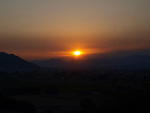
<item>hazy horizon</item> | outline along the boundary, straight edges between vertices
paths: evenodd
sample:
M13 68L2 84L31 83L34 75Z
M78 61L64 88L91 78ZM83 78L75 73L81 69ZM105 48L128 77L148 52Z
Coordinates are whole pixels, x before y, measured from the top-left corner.
M125 1L119 0L59 0L13 0L0 1L0 12L1 16L0 21L0 51L4 51L6 52L15 54L19 56L28 60L41 59L55 58L64 57L72 57L70 53L75 50L79 49L83 51L89 56L96 56L102 54L106 54L120 52L120 55L134 54L138 53L141 54L145 54L149 53L150 45L149 47L150 41L150 12L149 14L150 6L149 8L150 1L146 0L127 0Z

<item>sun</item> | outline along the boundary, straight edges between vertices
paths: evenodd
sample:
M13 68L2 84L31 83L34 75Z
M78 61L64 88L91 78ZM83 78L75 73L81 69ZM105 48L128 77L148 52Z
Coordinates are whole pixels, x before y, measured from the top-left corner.
M82 52L78 50L76 51L75 51L72 53L76 56L82 55L81 54Z

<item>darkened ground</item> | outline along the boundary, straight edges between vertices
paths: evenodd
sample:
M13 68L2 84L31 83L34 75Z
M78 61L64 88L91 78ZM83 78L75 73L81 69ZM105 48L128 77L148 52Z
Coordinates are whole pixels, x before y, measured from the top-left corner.
M50 69L40 69L35 71L25 72L17 72L19 71L13 72L0 72L0 111L4 113L108 113L112 112L121 113L150 113L150 70L89 70L72 70Z

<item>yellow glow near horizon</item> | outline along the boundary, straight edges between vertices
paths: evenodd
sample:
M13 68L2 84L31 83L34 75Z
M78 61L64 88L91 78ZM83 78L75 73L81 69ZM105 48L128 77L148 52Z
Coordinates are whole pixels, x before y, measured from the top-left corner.
M81 51L78 50L73 52L75 56L77 56L81 55Z

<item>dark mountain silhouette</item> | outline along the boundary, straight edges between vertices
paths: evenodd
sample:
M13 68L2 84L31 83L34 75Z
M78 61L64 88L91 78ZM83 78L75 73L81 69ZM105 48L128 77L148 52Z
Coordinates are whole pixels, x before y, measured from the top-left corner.
M16 70L25 69L31 69L39 67L37 65L24 60L19 57L12 54L8 54L4 52L0 52L0 70L10 69L14 70L18 69Z
M105 59L101 58L99 59L95 59L79 60L72 60L68 61L60 59L53 59L45 61L34 61L32 62L40 66L45 67L49 67L66 68L70 68L74 67L81 68L101 68L118 69L143 69L150 68L150 56L144 55L133 55L131 56L130 56L122 58Z
M49 59L51 60L37 61L31 61L34 63L38 65L39 66L44 67L48 67L57 68L66 67L68 64L69 66L69 62L61 59ZM71 65L72 64L70 64L70 65Z

